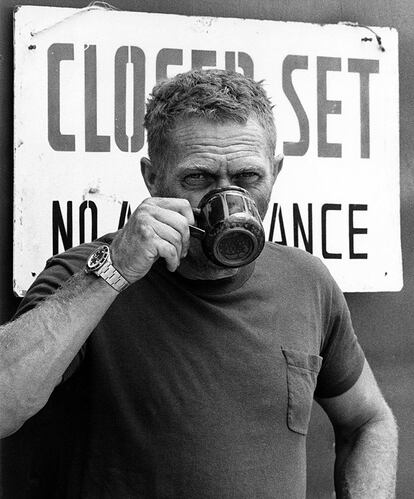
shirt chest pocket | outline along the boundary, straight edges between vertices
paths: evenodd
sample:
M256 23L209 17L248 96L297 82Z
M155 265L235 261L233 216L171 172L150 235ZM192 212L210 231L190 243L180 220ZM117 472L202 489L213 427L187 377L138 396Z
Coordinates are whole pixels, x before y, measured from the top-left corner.
M286 362L287 389L288 393L287 422L289 429L299 434L306 435L310 419L314 393L318 374L322 364L322 357L304 352L293 350L281 348Z

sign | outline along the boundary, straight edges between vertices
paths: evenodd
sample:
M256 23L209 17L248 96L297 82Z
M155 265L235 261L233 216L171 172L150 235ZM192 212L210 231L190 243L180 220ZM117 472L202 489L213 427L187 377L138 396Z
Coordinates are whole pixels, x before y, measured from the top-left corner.
M399 146L398 37L395 29L360 27L346 24L326 25L242 19L199 17L114 11L93 7L78 9L25 6L15 12L15 115L14 292L22 297L51 255L122 227L133 210L148 194L140 175L139 159L147 154L143 123L146 99L157 80L197 67L234 69L262 81L273 102L278 134L277 152L285 155L284 168L277 181L265 221L267 239L301 248L321 258L344 291L396 291L402 288L402 274L399 207Z

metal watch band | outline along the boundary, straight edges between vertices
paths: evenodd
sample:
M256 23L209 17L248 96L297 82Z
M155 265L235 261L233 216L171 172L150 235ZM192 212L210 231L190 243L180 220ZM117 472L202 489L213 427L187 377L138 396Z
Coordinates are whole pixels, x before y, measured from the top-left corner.
M117 291L120 292L129 286L129 282L121 275L109 261L108 261L95 273L104 279L109 285Z

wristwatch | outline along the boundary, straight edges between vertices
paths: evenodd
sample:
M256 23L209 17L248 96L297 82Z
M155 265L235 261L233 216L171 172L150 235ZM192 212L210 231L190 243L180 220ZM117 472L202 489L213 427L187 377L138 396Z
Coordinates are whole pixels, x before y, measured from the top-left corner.
M94 274L102 278L119 293L131 284L123 277L113 265L110 256L110 248L107 244L103 244L96 249L89 257L86 264L85 272L88 274Z

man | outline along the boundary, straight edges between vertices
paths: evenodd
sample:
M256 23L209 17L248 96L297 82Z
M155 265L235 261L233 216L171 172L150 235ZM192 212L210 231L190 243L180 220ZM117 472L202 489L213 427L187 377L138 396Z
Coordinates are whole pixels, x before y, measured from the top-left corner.
M215 70L187 72L155 87L146 114L150 159L141 160L142 173L151 196L138 207L122 230L52 258L23 301L17 318L1 329L0 426L3 436L14 432L62 390L70 413L65 422L66 444L61 452L55 497L122 498L154 497L183 498L247 498L304 497L306 492L305 445L313 395L326 411L336 431L336 497L388 498L394 495L396 458L396 426L354 334L345 300L324 266L317 259L299 250L268 243L257 261L238 269L220 267L206 259L199 241L190 237L189 226L195 222L192 208L212 189L234 185L248 189L263 218L282 160L275 156L275 131L271 106L260 84L235 73ZM104 278L84 271L87 259L103 242L108 245L114 276ZM108 258L102 247L94 259Z

